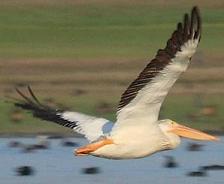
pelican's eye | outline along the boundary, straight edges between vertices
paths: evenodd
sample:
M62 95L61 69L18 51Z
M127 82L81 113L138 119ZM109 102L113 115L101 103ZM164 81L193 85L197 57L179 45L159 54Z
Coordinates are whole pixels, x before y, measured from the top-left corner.
M172 121L171 124L171 125L175 125L176 123Z

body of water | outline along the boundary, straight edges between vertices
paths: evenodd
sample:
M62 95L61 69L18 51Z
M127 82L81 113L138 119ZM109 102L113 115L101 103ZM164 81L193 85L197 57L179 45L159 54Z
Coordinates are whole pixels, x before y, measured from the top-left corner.
M51 183L56 184L72 183L85 184L93 183L100 184L145 184L149 183L158 184L224 184L224 170L214 171L207 171L205 177L191 177L186 174L192 171L197 171L200 166L213 165L224 165L224 146L223 142L198 142L197 143L203 144L202 151L187 151L186 147L191 143L183 139L183 143L175 150L158 153L146 158L129 160L109 160L90 156L78 157L73 156L73 147L62 147L60 139L50 139L50 148L45 150L37 150L31 153L24 153L21 148L12 148L8 146L10 141L18 141L27 144L37 143L35 138L0 138L0 184L47 184ZM15 171L15 168L26 165L34 167L35 173L31 176L18 176ZM172 168L164 168L165 156L172 156L178 164L178 167ZM98 167L100 172L97 174L83 174L83 169L89 167ZM84 139L78 138L71 138L70 140L77 142L81 144L85 144Z

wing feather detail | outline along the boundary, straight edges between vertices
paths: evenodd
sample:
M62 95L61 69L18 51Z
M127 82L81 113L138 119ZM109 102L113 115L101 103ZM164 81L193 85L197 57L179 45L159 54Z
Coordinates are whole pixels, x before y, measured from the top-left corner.
M72 129L76 132L83 135L91 142L96 140L103 136L107 133L109 133L112 128L113 124L113 123L106 119L87 115L82 113L76 112L72 112L59 109L55 109L41 103L34 94L29 85L28 87L28 91L31 97L32 98L30 98L23 94L20 90L16 88L17 93L24 99L22 100L18 100L13 104L16 106L26 110L30 111L34 117L44 120L49 121L68 128Z
M159 49L154 59L149 62L148 64L135 80L133 81L122 95L118 106L117 117L118 119L125 116L134 116L137 111L141 117L144 113L143 111L149 115L147 116L153 115L153 120L156 120L158 117L159 110L162 103L169 90L178 78L181 73L186 70L188 65L191 58L195 52L201 36L201 21L199 11L197 7L194 7L191 12L191 16L185 13L183 23L179 22L176 29L172 34L171 38L167 42L165 49Z
M71 122L61 117L61 113L62 114L65 112L62 110L58 109L54 109L48 106L41 104L34 94L33 93L30 87L28 85L28 90L30 94L32 97L32 99L31 99L25 95L18 89L16 88L17 93L24 99L24 101L20 100L14 103L14 105L23 109L31 111L34 117L40 118L40 119L48 121L51 121L58 124L71 129L75 128L77 125L76 126L76 121Z

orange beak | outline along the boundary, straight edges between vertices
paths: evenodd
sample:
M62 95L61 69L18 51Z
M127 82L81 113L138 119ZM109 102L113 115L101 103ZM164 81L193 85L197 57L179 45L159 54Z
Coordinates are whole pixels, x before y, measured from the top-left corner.
M220 139L216 137L208 134L201 131L196 130L179 124L174 122L174 124L172 124L172 126L170 130L173 133L180 136L188 138L198 140L213 141L217 141Z

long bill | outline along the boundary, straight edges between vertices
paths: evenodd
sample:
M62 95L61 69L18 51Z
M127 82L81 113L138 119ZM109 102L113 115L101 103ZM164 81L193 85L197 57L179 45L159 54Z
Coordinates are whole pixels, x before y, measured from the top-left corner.
M214 141L218 141L219 139L219 138L203 132L201 131L196 130L179 124L177 123L175 123L170 130L173 133L180 136L188 138L197 140Z

